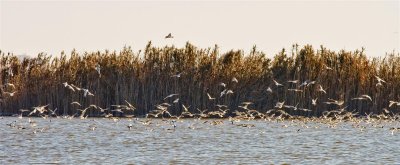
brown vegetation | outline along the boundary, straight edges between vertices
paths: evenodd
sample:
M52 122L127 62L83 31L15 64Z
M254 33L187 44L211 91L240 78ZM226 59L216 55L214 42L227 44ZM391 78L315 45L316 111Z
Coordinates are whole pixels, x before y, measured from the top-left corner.
M391 54L380 58L367 58L363 50L334 52L322 47L318 51L308 45L300 49L295 45L290 53L284 50L270 59L254 47L250 53L245 55L241 50L220 54L217 47L205 49L200 49L188 43L184 48L166 47L162 48L154 47L149 43L142 54L133 52L128 46L119 52L95 52L80 54L74 51L68 56L63 53L58 57L50 57L44 54L40 54L34 58L20 60L14 55L1 53L0 65L1 69L0 75L1 95L0 114L13 114L18 113L19 109L30 109L34 106L47 105L52 109L58 108L58 114L73 114L77 112L77 107L69 103L77 101L84 107L94 104L104 108L112 108L112 105L124 104L125 100L133 104L137 108L134 115L144 115L155 109L155 105L160 104L166 101L172 104L168 111L172 114L182 114L182 104L187 105L190 112L197 113L197 109L217 110L216 104L228 105L227 115L231 115L243 102L248 101L255 103L248 107L263 112L273 108L278 101L291 105L312 110L313 111L301 111L290 109L284 109L291 115L320 116L323 111L339 109L347 106L347 111L354 111L360 114L371 113L382 113L384 107L394 113L398 113L398 107L394 106L389 107L389 100L400 100L400 55ZM88 89L95 95L84 97L82 92L74 91L64 87L64 82ZM329 98L344 101L344 106L324 104ZM167 96L174 93L178 94L179 102L174 104L172 99L162 100ZM373 101L351 99L365 94L371 96ZM225 88L232 90L233 94L225 95L220 98L220 94ZM299 87L301 83L307 81L315 81L315 84ZM378 81L376 75L387 82L377 86ZM91 111L87 114L92 116L99 115L100 111ZM98 63L102 67L100 76L95 68ZM275 87L273 80L282 83L284 87ZM326 90L326 94L317 90L320 84ZM311 98L318 98L316 106L312 105ZM298 84L288 83L287 80L299 80ZM207 93L216 98L210 101ZM226 87L219 86L221 82L225 83ZM5 84L14 84L15 89ZM7 92L17 91L12 96ZM268 86L272 89L272 93L267 91ZM236 78L238 82L234 82L231 78ZM303 91L297 91L287 89L298 89ZM180 77L172 76L180 73Z

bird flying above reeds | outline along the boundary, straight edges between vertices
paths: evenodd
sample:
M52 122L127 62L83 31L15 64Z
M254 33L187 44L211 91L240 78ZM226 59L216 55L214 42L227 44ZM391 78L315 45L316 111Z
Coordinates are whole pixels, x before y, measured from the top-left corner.
M252 102L242 102L242 104L241 102L242 106L238 106L238 107L248 110L248 105L253 104Z
M372 101L372 98L368 95L361 95L360 97L352 98L352 100L368 100Z
M4 92L4 94L9 95L7 96L13 97L16 92L16 91L12 92Z
M33 111L32 111L27 115L29 116L37 112L40 112L38 113L42 114L48 110L45 109L49 104L42 106L32 107L34 108Z
M220 93L220 97L223 97L225 95L231 94L235 93L231 90L225 89Z
M277 102L275 106L275 108L277 108L281 109L284 105L285 101L281 102Z
M94 106L91 105L89 106L84 109L78 109L76 110L81 111L80 119L81 117L81 119L85 119L87 116L85 118L85 115L88 109L93 108L97 109L96 108L98 107Z
M182 106L184 112L189 112L190 105L189 107L186 107L183 103Z
M283 84L281 84L274 79L273 80L273 81L275 85L275 86L280 87L278 86L283 86Z
M92 94L88 89L82 89L84 92L84 97L89 96L94 96L93 92Z
M232 82L238 83L238 81L234 76L232 79Z
M10 83L6 83L5 86L10 87L12 87L14 90L16 88L14 84Z
M99 64L96 64L95 69L98 73L99 75L100 78L101 76L101 71L100 73L101 69L101 68Z
M207 95L209 100L213 100L217 98L211 97L211 96L208 92Z
M270 86L269 88L268 86L267 91L268 92L273 93L273 92Z
M393 106L395 103L396 106L400 106L400 102L394 101L389 101L389 107Z
M326 94L326 89L324 89L320 84L319 87L317 90L318 92L322 92L322 93Z
M382 86L383 84L381 83L386 83L386 81L381 78L377 76L374 77L377 79L378 83L377 82L376 86Z
M312 99L312 105L316 106L317 104L317 102L318 98L314 99Z
M307 87L316 83L316 81L310 81L309 83L308 81Z
M304 81L303 83L299 85L299 88L303 86L306 86L308 82L309 81Z
M224 87L225 89L226 85L226 84L222 82L218 85Z
M55 110L48 109L49 112L50 110L50 115L57 116L56 111L57 113L58 108L53 109Z
M80 88L73 84L71 84L69 85L75 89L75 90L80 91L83 89L81 88Z
M299 92L303 92L303 90L299 89L288 89L288 91Z
M109 110L109 108L102 108L98 106L96 107L101 111L99 112L104 112Z
M388 114L391 113L388 109L384 108L383 107L384 113Z
M180 95L178 94L171 94L167 96L162 100L165 100L174 96Z
M173 75L170 77L180 78L181 77L181 73L177 73L179 74Z
M29 112L31 110L23 109L18 110L22 113L27 112Z
M287 82L295 84L298 83L299 80L288 80Z
M295 110L295 111L299 109L297 107L299 103L297 103L296 106L288 105L283 105L283 107Z
M229 106L225 105L222 105L219 104L215 105L216 107L221 108L227 108Z
M80 103L75 101L76 102L72 102L69 104L73 105L76 105L81 106L81 104Z
M305 86L308 87L310 85L312 85L316 83L316 81L313 81L307 80L303 82L299 87Z
M299 108L299 110L306 112L312 111L312 110L304 108Z
M125 113L121 110L123 109L118 108L116 109L114 109L110 111L114 112Z
M325 64L322 65L324 66L326 70L334 70L330 67L329 67Z
M197 111L201 112L197 114L200 118L205 118L209 116L207 113L204 112L208 111L208 109L202 110L201 111L198 107L197 110Z
M125 108L126 110L130 110L134 111L136 108L130 103L126 100L124 101L127 103L127 107L126 105Z
M174 38L170 32L166 37L165 35L165 39L172 38Z
M340 101L328 98L330 101L324 102L326 104L331 105L329 104L334 104L340 106L344 104L344 101Z
M69 89L74 92L75 92L75 91L74 87L70 85L66 82L65 82L61 84L65 85L63 86Z

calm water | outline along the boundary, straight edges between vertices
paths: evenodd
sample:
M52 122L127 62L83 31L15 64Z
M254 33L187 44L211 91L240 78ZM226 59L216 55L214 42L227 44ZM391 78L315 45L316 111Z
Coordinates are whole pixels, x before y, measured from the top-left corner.
M140 122L146 119L133 120L123 119L118 121L96 118L83 120L77 119L51 119L33 118L37 125L32 127L27 118L3 117L0 121L0 164L40 164L49 163L72 164L221 164L280 164L284 163L293 164L400 164L400 132L391 133L388 128L400 126L399 122L382 123L376 128L372 124L360 123L367 127L362 131L358 128L354 128L351 123L341 123L335 128L329 128L327 124L294 122L243 121L234 124L252 124L256 126L250 128L233 125L225 119L222 125L211 125L212 120L201 120L187 119L177 122L175 131L171 122L153 118L151 125L144 125ZM17 126L13 128L6 125L17 120ZM130 124L134 127L130 131L126 126ZM26 129L17 129L18 126ZM96 127L93 131L91 127Z

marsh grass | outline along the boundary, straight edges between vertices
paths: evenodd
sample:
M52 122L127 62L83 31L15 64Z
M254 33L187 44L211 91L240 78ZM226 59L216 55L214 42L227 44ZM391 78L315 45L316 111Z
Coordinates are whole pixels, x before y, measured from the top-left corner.
M324 47L315 49L308 45L300 48L295 44L290 52L283 50L270 59L255 47L247 54L240 50L234 50L221 54L217 46L213 48L200 49L189 43L182 48L170 47L155 47L149 42L142 54L134 52L129 46L118 52L89 52L82 54L73 51L68 56L64 53L57 57L52 57L41 53L37 57L20 60L14 55L1 53L0 66L0 81L2 93L0 106L2 114L15 114L20 109L30 109L34 106L49 104L50 109L59 108L58 114L75 114L77 109L70 102L79 101L83 107L94 104L104 108L116 104L124 104L124 100L133 103L136 107L135 115L143 115L154 109L156 104L164 103L163 97L173 93L179 93L179 103L173 104L169 109L172 114L180 114L182 110L182 104L190 106L189 110L194 113L199 109L217 110L216 104L228 105L228 114L232 114L237 109L241 102L248 101L255 102L250 107L264 113L274 107L277 101L285 101L285 104L311 109L311 112L285 110L292 115L319 116L324 111L338 109L335 105L322 104L330 98L344 101L348 111L356 111L360 114L371 113L382 113L384 107L395 113L399 112L397 107L388 108L389 100L399 100L400 74L400 55L394 53L378 58L367 58L363 50L334 52ZM301 93L292 92L286 89L295 88L300 84L292 85L286 81L298 79L301 83L307 80L317 81L316 85L310 85ZM84 97L82 93L70 91L61 84L64 82L86 88L94 93L95 97ZM224 88L218 85L222 82L227 83L226 88L235 91L230 95L219 97L220 93ZM373 98L373 102L350 100L360 95L367 94ZM375 74L388 82L382 86L376 86ZM326 94L316 91L319 84L328 89ZM13 97L7 96L3 93L12 90L17 91ZM273 78L285 86L278 88L274 86ZM317 106L311 105L311 98L319 98ZM4 85L9 82L15 85L16 89L10 89ZM95 69L96 63L101 66L101 77ZM89 111L90 116L100 115L98 111ZM208 100L207 93L215 97L215 100ZM231 81L233 77L238 78L238 84ZM266 92L268 87L273 89L273 93ZM171 76L181 73L181 77L177 78ZM329 71L326 67L333 68ZM170 103L174 100L166 100Z

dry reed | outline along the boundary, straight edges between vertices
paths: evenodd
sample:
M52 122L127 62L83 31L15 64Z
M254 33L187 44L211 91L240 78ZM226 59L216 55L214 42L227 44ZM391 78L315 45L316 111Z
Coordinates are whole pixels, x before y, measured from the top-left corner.
M190 106L189 111L196 113L198 109L217 110L216 104L228 105L228 116L237 110L241 102L250 101L254 103L251 108L263 112L273 108L277 101L284 101L288 105L294 105L313 110L309 112L286 109L288 113L293 115L314 116L320 116L323 111L338 109L335 105L322 104L329 99L344 100L348 110L357 112L362 115L366 113L381 113L384 107L395 113L399 112L396 106L388 107L389 100L399 100L400 78L400 55L393 53L381 58L367 58L363 50L334 52L322 47L317 50L308 45L300 49L294 44L291 53L283 50L270 59L262 52L258 51L255 47L246 55L240 50L220 54L217 47L205 49L200 49L188 43L183 48L167 47L160 48L152 46L150 41L142 54L133 52L130 47L125 47L121 52L94 52L79 54L73 50L69 56L62 52L60 57L51 57L41 53L37 57L20 60L14 55L1 53L0 66L0 78L1 92L0 113L4 115L18 113L18 109L30 109L34 106L49 104L49 108L58 108L58 114L70 115L77 112L77 108L69 103L79 101L83 107L93 104L105 108L115 104L125 104L124 99L136 106L135 115L143 115L155 109L155 105L164 102L163 97L173 93L179 93L179 103L173 104L169 109L172 114L180 114L182 110L182 104ZM90 97L84 97L82 92L74 92L64 87L63 82L89 89L96 96ZM286 80L297 80L301 83L307 80L316 81L316 84L300 88L304 92L295 92L286 90L292 88L298 88L299 84L289 84ZM220 97L220 92L225 88L219 85L223 81L228 89L234 90L233 94ZM351 99L367 93L373 98L372 102ZM388 82L381 86L377 86L376 75ZM326 94L317 91L319 84L328 90ZM274 86L273 79L285 85L278 88ZM95 69L96 63L101 66L101 77ZM311 104L311 98L319 98L316 106ZM89 115L95 116L101 112L90 110ZM17 88L12 89L4 84L11 83ZM14 96L7 96L6 92L15 91ZM209 101L207 93L217 99ZM268 87L273 88L273 93L267 92ZM234 76L239 83L231 81ZM180 73L181 77L170 77Z

